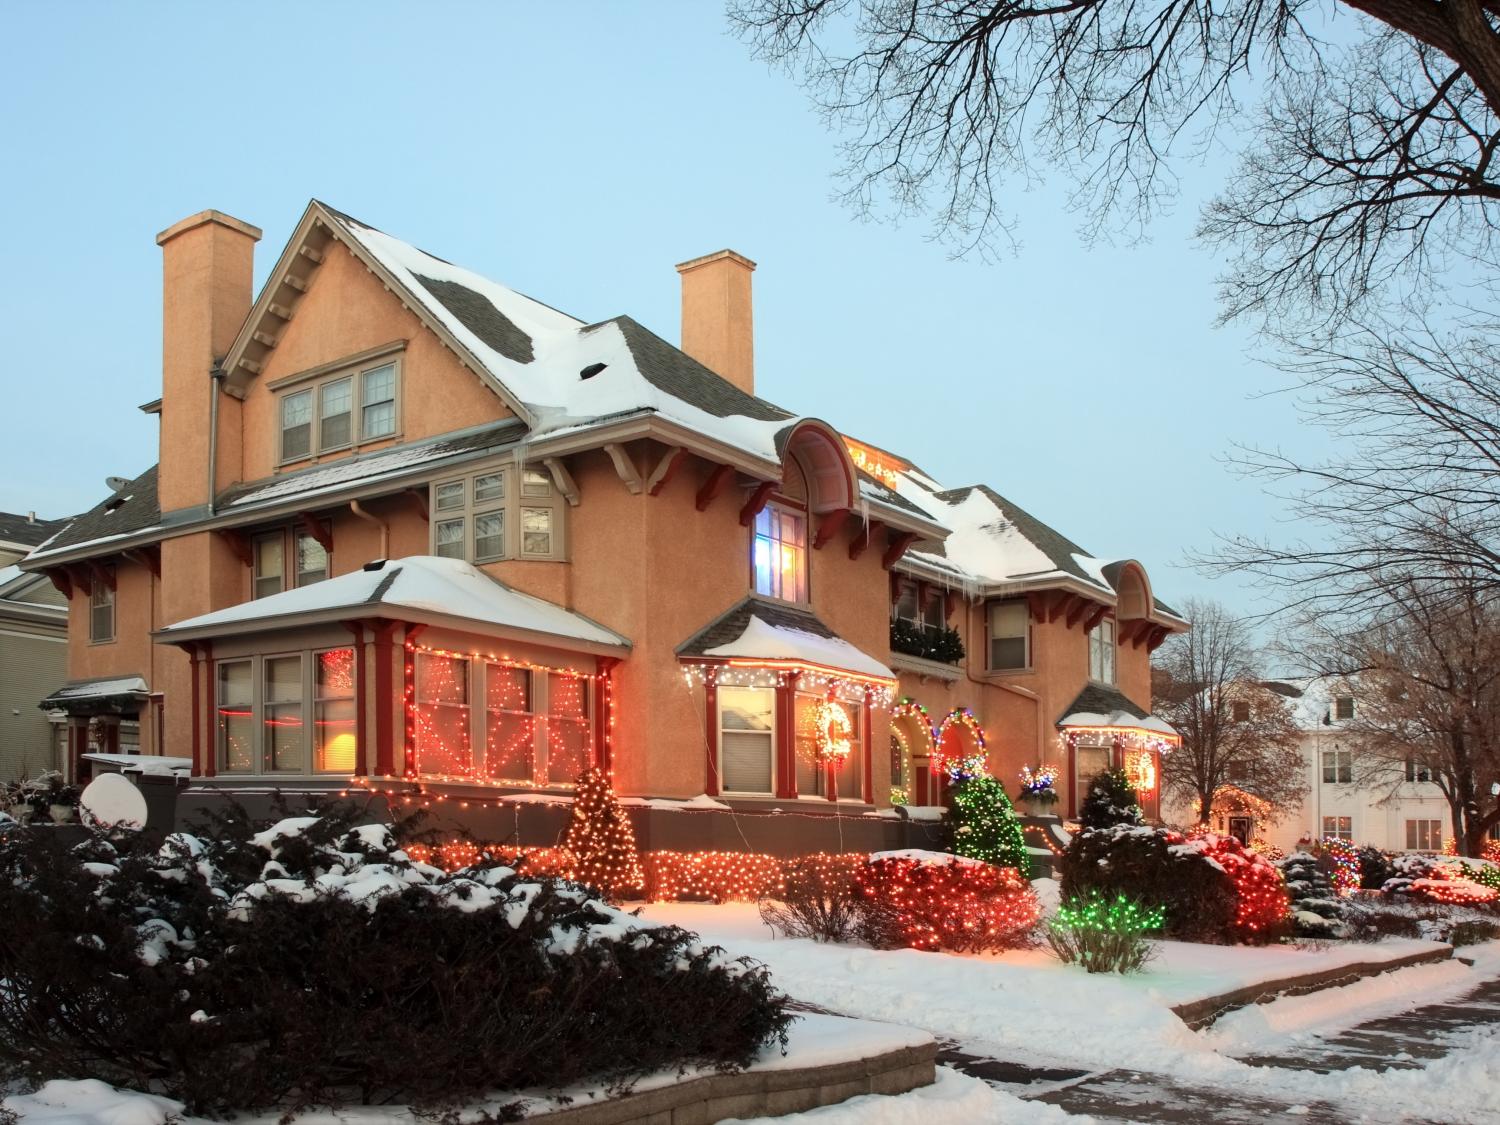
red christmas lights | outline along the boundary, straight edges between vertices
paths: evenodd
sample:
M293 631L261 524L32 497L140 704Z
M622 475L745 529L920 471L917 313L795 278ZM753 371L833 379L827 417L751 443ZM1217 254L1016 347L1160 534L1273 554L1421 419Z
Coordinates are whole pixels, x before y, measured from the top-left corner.
M855 877L861 893L892 908L906 944L913 949L976 952L1006 948L1020 943L1037 922L1042 910L1033 890L1014 869L958 860L944 863L930 863L907 857L873 859L856 870Z
M1235 936L1242 942L1260 944L1277 939L1285 928L1289 915L1289 902L1282 873L1265 857L1247 849L1234 837L1206 833L1188 840L1185 845L1198 851L1219 865L1230 878L1236 897ZM1183 843L1179 836L1172 844Z

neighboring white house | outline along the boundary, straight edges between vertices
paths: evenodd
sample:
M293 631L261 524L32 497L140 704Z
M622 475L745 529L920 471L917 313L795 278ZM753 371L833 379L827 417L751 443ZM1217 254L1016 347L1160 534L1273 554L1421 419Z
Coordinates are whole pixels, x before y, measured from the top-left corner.
M1414 762L1407 765L1404 778L1397 774L1384 781L1373 781L1360 769L1352 727L1359 701L1346 678L1320 677L1267 682L1263 685L1288 700L1300 731L1308 791L1301 804L1274 819L1259 801L1236 802L1233 798L1216 808L1215 829L1247 840L1262 839L1289 852L1304 838L1335 837L1391 851L1438 852L1452 832L1451 812L1441 791ZM1178 823L1189 823L1193 817L1182 810L1174 810Z

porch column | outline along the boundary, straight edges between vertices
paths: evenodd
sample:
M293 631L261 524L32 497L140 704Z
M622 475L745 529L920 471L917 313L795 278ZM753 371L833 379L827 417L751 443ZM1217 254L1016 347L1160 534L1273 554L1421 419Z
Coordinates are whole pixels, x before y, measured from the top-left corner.
M720 794L718 744L717 684L711 677L704 680L705 709L706 713L705 734L705 794L714 798Z

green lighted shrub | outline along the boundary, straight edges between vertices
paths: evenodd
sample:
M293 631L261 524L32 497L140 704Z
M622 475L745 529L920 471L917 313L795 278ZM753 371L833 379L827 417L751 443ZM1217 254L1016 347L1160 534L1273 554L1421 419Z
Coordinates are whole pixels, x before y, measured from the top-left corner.
M1002 867L1014 868L1023 879L1029 877L1030 861L1021 825L1002 784L991 776L977 776L961 782L953 789L951 799L956 825L953 836L953 853Z
M1149 907L1126 895L1111 896L1092 891L1062 905L1047 927L1047 943L1062 962L1081 965L1088 973L1128 973L1140 971L1152 955L1152 947L1144 935L1162 929L1166 912L1160 907Z

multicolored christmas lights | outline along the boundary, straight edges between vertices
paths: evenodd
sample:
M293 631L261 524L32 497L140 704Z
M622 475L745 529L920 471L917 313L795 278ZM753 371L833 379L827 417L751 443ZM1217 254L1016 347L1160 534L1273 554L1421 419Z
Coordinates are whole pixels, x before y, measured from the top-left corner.
M935 729L935 743L932 758L932 769L947 775L950 781L957 782L988 774L988 756L984 733L972 710L966 707L959 707L950 712Z
M1321 846L1322 852L1332 860L1333 868L1331 878L1335 891L1341 896L1346 897L1356 892L1361 886L1361 863L1358 849L1352 842L1333 837L1324 837Z

